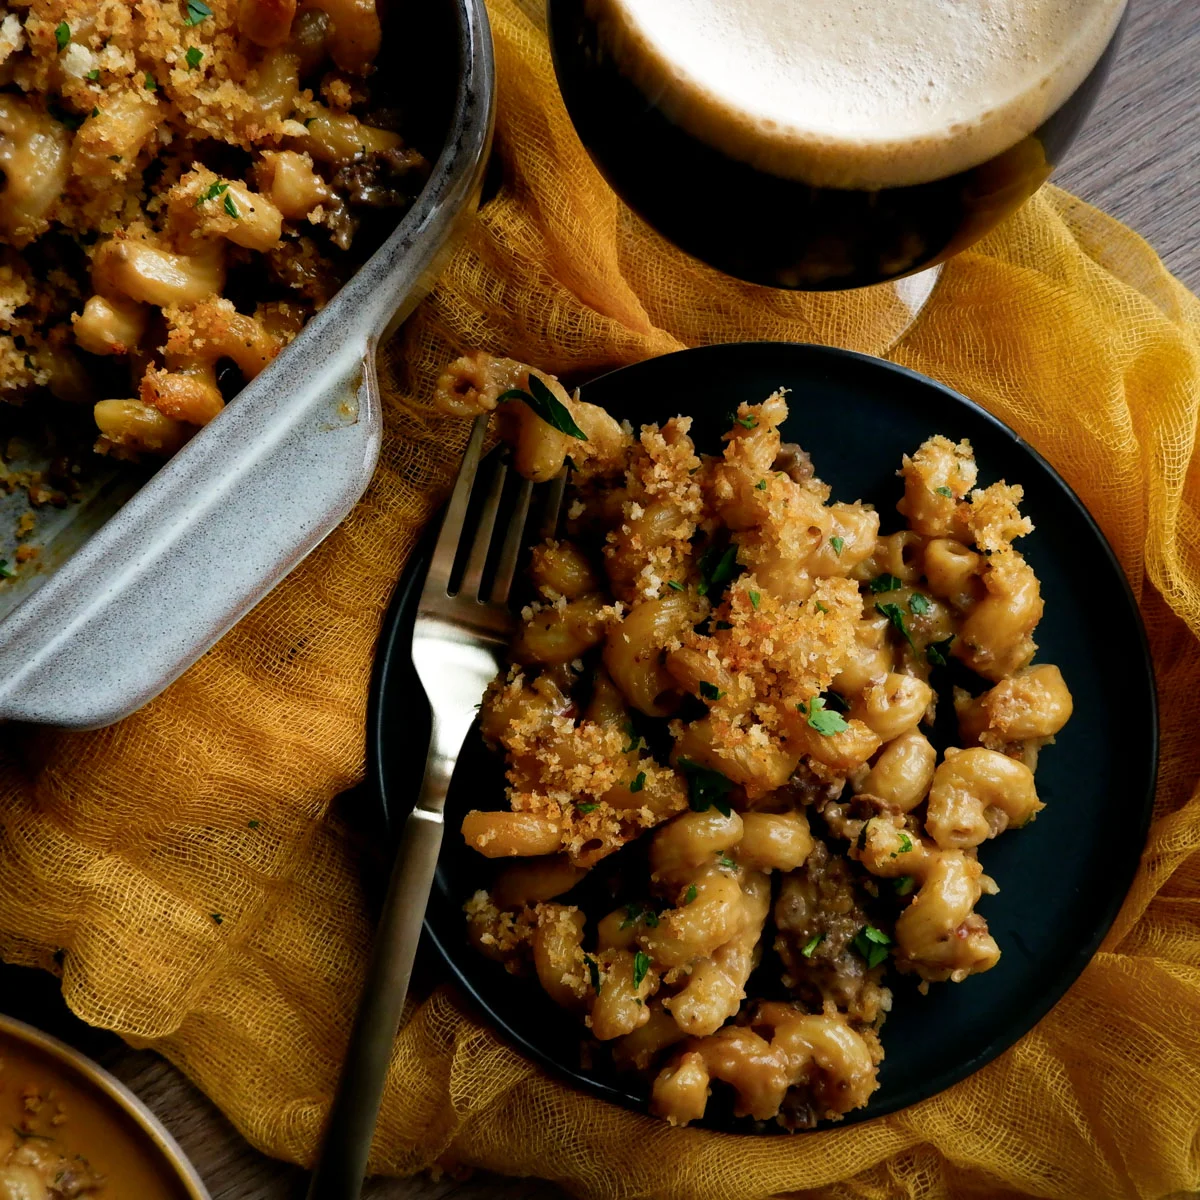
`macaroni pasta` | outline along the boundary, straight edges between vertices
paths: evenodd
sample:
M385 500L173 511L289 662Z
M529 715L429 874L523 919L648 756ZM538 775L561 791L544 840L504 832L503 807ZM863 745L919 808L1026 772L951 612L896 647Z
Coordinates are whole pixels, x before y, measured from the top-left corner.
M1032 822L1042 807L1034 780L1038 753L1071 717L1072 698L1056 666L1032 663L1042 603L1037 576L1013 543L1033 527L1019 512L1021 488L1003 483L979 488L972 446L935 435L902 461L904 529L886 533L870 505L834 503L803 451L780 440L788 405L782 392L736 409L719 455L698 452L687 416L633 431L521 363L472 355L451 365L438 383L441 406L459 414L497 410L519 470L545 480L572 463L563 535L532 549L529 596L507 671L490 686L480 712L482 735L507 758L508 810L469 812L462 834L483 856L515 860L466 904L470 936L479 949L514 972L533 972L553 1001L577 1013L619 1067L648 1077L652 1112L678 1125L701 1118L714 1086L729 1088L736 1114L799 1129L867 1104L884 1051L879 1035L892 999L883 977L889 966L922 981L958 981L994 966L1001 952L976 904L998 889L979 861L987 841ZM768 1000L751 994L764 947L774 950L778 983ZM957 744L939 749L930 738L939 706L958 718Z
M382 34L374 0L16 0L0 10L0 312L0 397L18 403L38 396L93 407L100 452L123 459L170 454L221 411L227 399L261 371L339 287L355 265L347 253L359 227L377 209L404 211L424 183L428 164L395 132L395 113L373 108L367 85Z

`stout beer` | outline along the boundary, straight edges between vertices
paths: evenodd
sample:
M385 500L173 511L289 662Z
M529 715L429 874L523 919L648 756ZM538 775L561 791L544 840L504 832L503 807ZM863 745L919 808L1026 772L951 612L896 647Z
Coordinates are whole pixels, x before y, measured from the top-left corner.
M926 268L971 244L1024 202L1047 178L1078 130L1104 77L1126 6L1122 0L548 0L555 68L567 107L585 146L619 195L648 222L687 252L743 279L788 288L835 289L879 283Z

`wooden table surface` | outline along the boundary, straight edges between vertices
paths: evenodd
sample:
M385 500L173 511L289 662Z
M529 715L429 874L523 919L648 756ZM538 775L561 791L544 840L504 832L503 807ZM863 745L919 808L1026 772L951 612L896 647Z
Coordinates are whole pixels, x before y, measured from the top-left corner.
M1098 107L1055 182L1120 218L1147 238L1179 278L1200 292L1200 80L1194 66L1200 59L1200 11L1195 0L1132 0L1134 9L1110 79ZM150 1052L129 1050L110 1035L84 1027L66 1012L52 978L38 973L0 966L0 1009L49 1029L99 1059L147 1102L179 1140L207 1182L214 1200L282 1200L303 1195L304 1173L260 1155L245 1144L218 1111L178 1071ZM562 1190L533 1180L505 1180L478 1174L467 1181L417 1179L373 1182L364 1194L378 1200L563 1200Z

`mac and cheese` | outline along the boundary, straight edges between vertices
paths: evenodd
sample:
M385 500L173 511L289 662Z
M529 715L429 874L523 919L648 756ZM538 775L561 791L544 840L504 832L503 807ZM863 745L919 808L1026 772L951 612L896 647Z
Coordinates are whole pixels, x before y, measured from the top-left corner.
M395 131L396 113L373 107L367 84L382 34L373 0L12 0L0 9L0 171L0 397L17 403L48 394L69 405L94 407L98 451L121 459L170 454L220 411L229 397L261 371L340 286L357 262L346 253L361 224L380 208L402 213L423 185L428 165Z
M1001 952L976 904L998 889L979 861L986 841L1031 822L1042 807L1033 778L1039 751L1071 717L1071 696L1056 666L1032 663L1042 603L1038 579L1013 542L1033 527L1019 512L1020 486L979 487L972 446L935 435L902 461L904 531L881 532L881 514L863 503L834 503L803 451L780 440L788 405L782 392L736 409L718 455L698 451L686 416L635 431L569 394L555 379L510 361L472 355L451 365L438 384L442 407L461 414L496 411L521 471L543 480L572 463L562 535L532 550L529 595L507 671L490 686L480 712L483 738L507 756L508 810L469 812L461 828L467 843L489 858L518 859L465 906L473 944L513 972L533 972L554 1001L577 1013L618 1065L651 1078L651 1110L674 1124L701 1118L714 1085L731 1088L736 1114L798 1128L837 1118L870 1100L883 1052L879 1034L892 999L883 979L889 965L923 981L958 981L994 966ZM748 995L753 971L768 947L787 1002ZM958 719L958 739L940 752L930 737L939 706ZM649 846L618 869L637 838Z

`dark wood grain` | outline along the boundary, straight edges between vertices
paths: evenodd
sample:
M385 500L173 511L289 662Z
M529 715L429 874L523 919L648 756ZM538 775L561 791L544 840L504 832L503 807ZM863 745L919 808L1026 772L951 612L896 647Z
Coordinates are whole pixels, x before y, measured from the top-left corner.
M1055 182L1122 219L1149 240L1176 275L1195 291L1200 286L1200 81L1194 66L1200 59L1200 11L1195 0L1135 0L1125 37L1103 98ZM253 1151L222 1116L179 1072L150 1052L129 1050L109 1035L90 1030L68 1016L50 977L0 966L0 1009L32 1020L92 1054L143 1097L176 1136L208 1182L214 1200L282 1200L303 1195L304 1173ZM478 1175L466 1181L423 1177L397 1181L373 1181L365 1194L373 1200L551 1200L567 1196L560 1189L531 1180L506 1180Z

